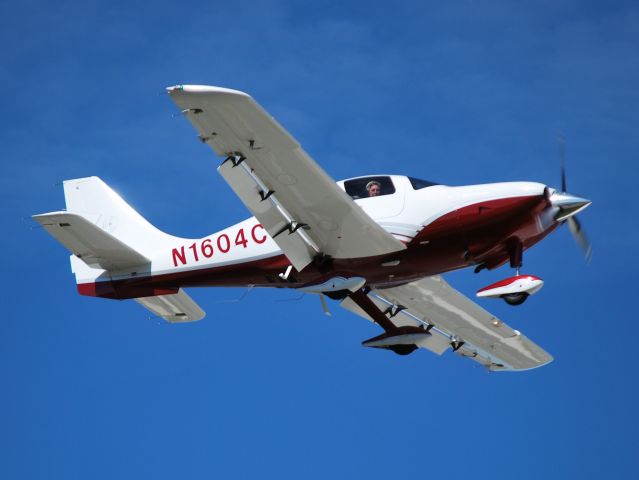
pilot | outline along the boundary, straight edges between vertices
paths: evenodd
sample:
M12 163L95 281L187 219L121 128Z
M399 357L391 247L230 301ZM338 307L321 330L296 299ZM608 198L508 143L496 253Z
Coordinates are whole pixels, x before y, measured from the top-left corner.
M366 190L368 191L368 196L371 197L379 196L381 193L381 184L377 181L373 180L369 182L368 182L366 186Z

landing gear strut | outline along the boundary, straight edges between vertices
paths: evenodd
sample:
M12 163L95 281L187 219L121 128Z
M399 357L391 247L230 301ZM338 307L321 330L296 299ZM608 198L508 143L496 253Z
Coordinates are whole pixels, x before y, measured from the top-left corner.
M399 355L407 355L418 349L417 343L425 336L431 336L430 332L422 328L414 326L396 326L391 319L405 308L400 305L395 308L387 309L385 313L377 307L373 301L369 298L365 289L361 289L357 291L349 293L349 297L363 309L371 318L376 323L384 329L384 333L375 337L362 342L363 346L389 350ZM386 315L390 314L391 318Z
M512 242L509 250L510 258L510 267L515 269L516 273L516 277L520 277L520 270L523 264L523 246L521 241L517 240ZM529 294L525 292L516 292L508 294L502 296L503 300L509 305L516 306L523 304L529 296Z
M510 267L516 269L516 275L519 276L520 274L520 269L523 264L523 246L521 241L517 240L511 242L509 247L510 263Z

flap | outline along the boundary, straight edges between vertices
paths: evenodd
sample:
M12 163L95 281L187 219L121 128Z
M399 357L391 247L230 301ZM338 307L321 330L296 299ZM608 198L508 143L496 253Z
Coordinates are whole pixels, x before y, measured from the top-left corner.
M171 323L180 323L198 321L205 317L205 313L189 295L181 288L177 294L171 294L158 296L135 298L136 302L151 311L154 315L158 316Z
M241 92L215 87L185 85L168 89L172 98L199 132L201 139L220 155L234 157L233 161L224 162L219 170L241 199L272 236L287 225L304 225L305 230L298 235L301 239L290 239L288 230L273 239L300 271L302 265L311 262L307 257L315 254L313 244L321 253L337 258L357 258L381 255L405 249L404 245L376 223L315 163L286 130L249 96Z
M150 263L149 259L116 238L82 216L67 212L61 211L32 216L34 220L41 224L46 231L67 248L71 252L91 267L109 270L119 270Z
M293 217L283 206L279 205L275 197L271 196L264 201L260 196L261 190L246 169L248 165L244 163L234 167L230 161L220 166L218 170L237 195L255 216L280 248L286 255L295 268L300 271L311 262L314 256L320 251L318 246L305 233L307 227L301 225L296 230Z

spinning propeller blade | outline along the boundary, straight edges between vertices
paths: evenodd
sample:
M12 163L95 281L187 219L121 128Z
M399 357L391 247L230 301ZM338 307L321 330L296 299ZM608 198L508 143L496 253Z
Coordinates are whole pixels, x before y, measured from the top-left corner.
M566 185L565 162L565 139L561 134L559 137L560 154L561 170L561 191L566 193Z
M592 256L592 247L575 214L590 205L590 201L566 193L565 147L565 138L560 134L559 139L561 170L561 194L552 196L553 204L558 206L560 210L555 219L561 221L566 221L572 236L577 244L583 252L586 263L590 263Z
M578 219L574 216L567 218L568 227L571 233L576 242L579 246L583 252L586 263L590 263L592 256L592 247L581 227L581 224Z

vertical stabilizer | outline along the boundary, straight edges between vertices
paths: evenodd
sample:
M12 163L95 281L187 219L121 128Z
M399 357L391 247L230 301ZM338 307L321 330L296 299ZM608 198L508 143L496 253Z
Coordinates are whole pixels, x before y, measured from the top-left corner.
M176 238L163 232L156 228L124 201L120 196L98 177L89 177L64 181L64 192L67 212L83 217L104 231L129 247L147 257L151 257L157 248L175 242Z
M125 278L150 274L152 261L160 250L187 240L166 234L152 225L138 213L104 182L97 176L64 181L64 191L67 210L34 215L33 219L42 225L44 229L72 253L71 262L80 293L89 295L118 297L109 284L114 277ZM141 293L131 292L130 296L146 296L158 294L152 289Z

